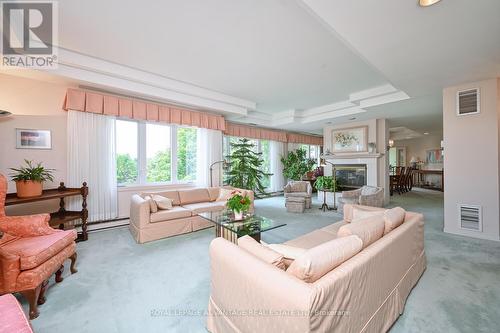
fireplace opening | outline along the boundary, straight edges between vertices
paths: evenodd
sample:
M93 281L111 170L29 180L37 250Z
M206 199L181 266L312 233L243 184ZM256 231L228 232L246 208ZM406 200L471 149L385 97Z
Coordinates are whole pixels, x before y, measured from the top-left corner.
M345 191L357 189L367 184L367 164L353 164L351 165L335 165L335 173L338 184L341 191Z

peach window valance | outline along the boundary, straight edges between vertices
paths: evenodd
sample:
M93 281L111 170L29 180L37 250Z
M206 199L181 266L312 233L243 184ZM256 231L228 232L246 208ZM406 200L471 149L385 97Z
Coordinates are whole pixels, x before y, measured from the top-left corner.
M269 140L283 142L287 142L287 136L285 131L272 130L263 128L249 126L245 125L226 122L226 128L224 132L225 135L250 138L255 139Z
M224 132L225 135L250 138L254 139L269 140L283 142L317 145L322 146L323 144L323 137L303 134L293 133L282 131L262 128L226 122L226 128Z
M138 120L145 120L163 122L224 131L226 124L224 117L219 115L203 112L194 111L175 106L160 104L146 102L138 99L132 99L71 88L67 90L63 108L65 110L71 110L108 115Z
M287 136L287 141L290 143L295 143L313 145L323 146L323 137L303 134L293 133L288 133Z

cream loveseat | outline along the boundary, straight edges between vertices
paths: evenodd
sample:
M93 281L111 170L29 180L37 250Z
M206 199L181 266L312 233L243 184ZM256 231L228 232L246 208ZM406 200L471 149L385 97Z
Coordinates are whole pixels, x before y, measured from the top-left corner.
M200 188L154 192L144 192L140 195L136 194L132 196L130 208L130 221L129 228L135 240L139 243L143 243L164 238L199 230L213 226L213 223L199 216L199 213L221 210L225 208L226 200L221 201L217 201L220 191L220 187L211 187L207 188ZM172 209L151 212L150 203L143 198L154 194L168 198L172 200L173 205ZM250 210L253 210L254 195L253 191L237 189L251 198L251 206ZM223 187L227 189L235 189L231 187Z
M416 284L426 267L426 259L424 249L424 228L423 215L401 210L400 219L403 223L392 230L383 229L386 234L375 240L372 230L359 237L355 235L347 236L360 242L358 253L343 262L311 284L267 262L242 248L221 238L214 239L210 246L211 272L211 293L208 306L207 329L211 332L273 332L386 332L403 311L406 300L411 290ZM285 243L292 246L307 249L315 248L320 243L323 248L337 238L337 233L342 226L351 227L355 224L360 225L364 220L349 223L353 217L353 210L360 208L372 211L383 210L379 208L344 205L344 220L317 230ZM365 237L371 237L373 242L365 244ZM365 217L367 221L379 217ZM385 216L381 215L383 224ZM344 251L338 253L341 257Z

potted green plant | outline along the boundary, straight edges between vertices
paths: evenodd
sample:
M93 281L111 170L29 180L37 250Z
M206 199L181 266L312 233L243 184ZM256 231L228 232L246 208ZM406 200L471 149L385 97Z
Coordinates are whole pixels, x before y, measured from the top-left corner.
M25 159L25 165L18 168L9 168L14 172L10 174L12 180L15 181L16 185L17 196L21 198L40 196L42 194L43 182L48 181L53 181L53 173L54 169L48 169L42 166L41 161L34 166L32 161Z
M307 173L312 171L315 164L314 159L307 158L307 152L303 149L300 148L295 151L291 151L285 156L281 157L281 161L284 167L283 169L283 173L288 179L295 180L301 180L303 176Z
M247 195L243 196L240 191L235 190L231 194L233 195L227 201L227 207L234 212L235 218L235 220L239 220L243 219L243 213L248 211L250 207L251 201L249 197Z
M336 191L338 186L338 185L336 181L335 182L332 176L319 176L314 183L314 187L318 190L320 191L327 190L332 191Z
M241 138L236 142L230 142L231 153L225 157L229 162L225 169L225 183L236 188L247 189L251 190L255 192L256 197L261 197L267 195L263 181L267 177L273 175L264 171L264 162L262 157L262 153L255 153L255 145L249 140L245 138Z

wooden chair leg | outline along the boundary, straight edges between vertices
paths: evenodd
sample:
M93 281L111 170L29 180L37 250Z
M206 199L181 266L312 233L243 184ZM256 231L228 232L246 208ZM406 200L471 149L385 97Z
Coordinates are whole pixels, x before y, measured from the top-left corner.
M64 269L64 265L60 265L62 266L56 271L55 275L55 279L56 283L59 283L63 281L62 272L63 274Z
M42 284L40 285L34 289L27 290L19 292L27 299L27 300L29 304L29 317L31 321L39 316L38 305L38 301L40 293L42 286Z
M76 252L71 256L70 257L71 263L70 268L71 274L77 273L78 271L75 266L77 258L77 254Z
M47 287L48 284L48 280L46 280L41 284L40 293L38 299L37 304L40 305L44 304L46 300L45 295L45 294Z

